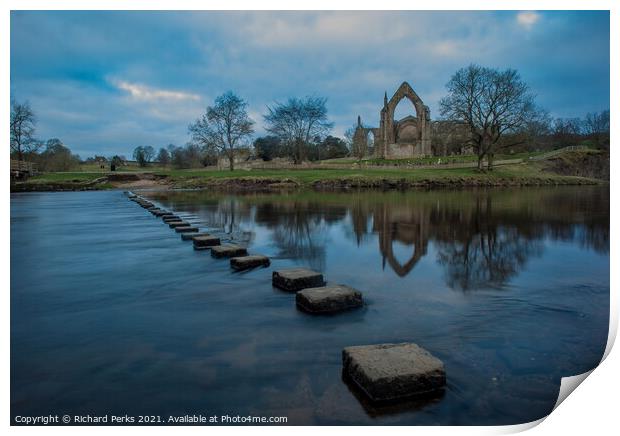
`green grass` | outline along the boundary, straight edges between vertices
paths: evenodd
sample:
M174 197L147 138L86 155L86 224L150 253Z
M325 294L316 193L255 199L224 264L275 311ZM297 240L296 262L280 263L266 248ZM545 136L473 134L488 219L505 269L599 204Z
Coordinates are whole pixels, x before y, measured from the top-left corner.
M489 172L480 172L473 168L448 168L414 169L401 168L371 169L297 169L263 170L207 171L175 170L165 173L176 187L196 187L207 186L211 184L222 184L229 180L259 180L286 181L295 183L302 186L321 181L360 181L369 182L386 180L391 181L405 181L414 183L443 182L468 184L470 183L491 184L503 181L508 182L535 182L546 183L561 182L566 183L570 181L579 179L542 172L539 165L534 164L503 165Z
M454 156L406 158L400 159L389 159L377 158L365 159L361 161L349 160L350 163L358 162L373 165L400 166L413 165L433 165L439 162L442 164L469 163L477 162L477 155L454 155ZM520 159L527 160L528 158L544 154L545 152L522 152L524 153L502 154L495 155L495 161L514 159ZM340 164L347 163L343 161L330 161L324 163Z
M179 188L200 188L212 186L225 186L230 183L243 182L251 186L253 182L265 184L282 183L300 186L311 186L318 182L332 183L336 185L343 182L351 186L367 187L378 186L385 182L409 185L424 185L443 184L457 186L510 184L515 185L540 184L578 184L595 182L593 180L572 176L565 176L543 171L544 162L525 160L523 163L497 166L492 171L480 172L475 168L447 168L443 167L421 168L402 166L386 166L382 168L356 168L344 169L327 167L323 168L230 170L198 169L185 170L171 169L160 169L145 171L166 177L172 187ZM108 172L84 172L46 173L29 179L26 184L34 187L48 185L53 187L64 184L68 187L83 185L107 174L115 174ZM95 186L101 189L110 188L115 183L102 183ZM522 154L510 156L523 158ZM528 158L533 153L527 153Z
M29 178L28 181L30 183L48 183L71 182L80 183L89 182L101 177L105 174L98 173L82 172L60 172L58 173L45 173Z

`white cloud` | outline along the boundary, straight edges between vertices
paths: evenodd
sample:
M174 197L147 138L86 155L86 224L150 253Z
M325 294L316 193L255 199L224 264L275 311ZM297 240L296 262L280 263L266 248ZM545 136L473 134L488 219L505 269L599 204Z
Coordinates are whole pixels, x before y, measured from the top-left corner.
M526 29L530 29L539 21L540 17L538 13L531 11L524 11L518 13L516 18L518 24L526 28Z
M257 45L265 47L271 47L322 46L346 43L383 44L409 36L415 33L415 26L398 19L398 15L385 13L353 12L344 13L335 11L329 12L298 14L288 13L253 13L245 15L235 28L247 34L248 40Z
M196 101L200 100L200 96L196 94L170 90L153 88L142 84L132 83L121 80L113 80L112 83L119 89L127 92L134 98L138 100L192 100Z

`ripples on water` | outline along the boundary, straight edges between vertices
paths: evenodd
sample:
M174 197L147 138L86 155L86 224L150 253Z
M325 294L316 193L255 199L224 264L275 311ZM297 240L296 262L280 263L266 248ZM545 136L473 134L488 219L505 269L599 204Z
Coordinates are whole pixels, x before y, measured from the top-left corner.
M288 416L290 424L504 424L531 421L550 412L558 395L560 377L589 371L600 360L606 343L609 311L609 190L579 187L479 191L319 193L232 195L197 192L148 192L143 194L202 228L272 257L272 267L233 275L227 261L212 259L207 251L197 252L166 225L116 191L18 194L11 196L11 415L63 414L264 415ZM442 397L383 408L369 406L341 381L341 348L350 345L405 341L417 342L444 361L449 383ZM296 311L292 295L271 288L271 270L301 265L322 271L329 282L346 283L363 291L368 304L364 309L327 317L315 317Z

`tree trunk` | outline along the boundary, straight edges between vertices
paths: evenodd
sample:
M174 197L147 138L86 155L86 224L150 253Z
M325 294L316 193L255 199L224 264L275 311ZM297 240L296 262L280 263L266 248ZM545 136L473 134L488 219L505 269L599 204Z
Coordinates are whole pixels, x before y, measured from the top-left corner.
M228 155L229 161L229 170L232 171L234 170L234 156L232 153Z
M484 155L480 154L478 156L477 168L479 171L483 171L483 159Z
M493 161L494 157L493 153L488 153L487 158L487 167L488 171L491 171L493 168Z

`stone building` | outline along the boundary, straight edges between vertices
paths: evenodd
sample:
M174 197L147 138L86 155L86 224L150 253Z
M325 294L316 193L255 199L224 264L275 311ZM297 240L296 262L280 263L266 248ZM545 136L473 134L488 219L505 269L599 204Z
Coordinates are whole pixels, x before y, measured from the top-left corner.
M455 150L455 144L464 144L467 140L468 133L465 124L457 122L443 121L431 122L430 110L407 82L403 82L389 101L385 92L383 107L380 112L380 118L379 127L367 127L363 125L359 116L353 139L353 146L355 150L368 150L369 136L371 133L374 138L374 156L389 159L453 154ZM394 120L394 113L398 104L405 98L411 103L415 112L415 116L410 115L398 120ZM433 142L437 142L438 147L433 147Z

